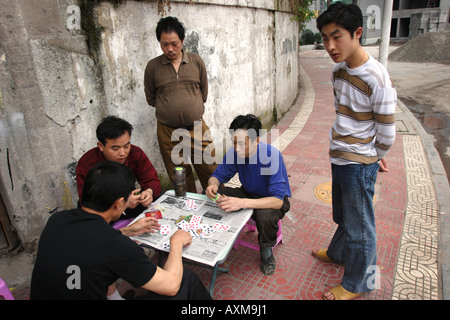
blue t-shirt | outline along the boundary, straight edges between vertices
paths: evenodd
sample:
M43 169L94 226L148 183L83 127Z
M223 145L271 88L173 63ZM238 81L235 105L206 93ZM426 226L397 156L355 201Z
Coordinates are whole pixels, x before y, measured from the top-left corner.
M238 157L234 148L230 148L224 156L222 164L219 164L212 176L218 179L220 183L226 183L237 173L239 173L239 178L243 188L247 191L251 193L266 197L272 196L281 199L285 196L292 197L285 165L281 152L274 147L266 143L260 142L257 148L257 152L252 156L248 158L242 158Z

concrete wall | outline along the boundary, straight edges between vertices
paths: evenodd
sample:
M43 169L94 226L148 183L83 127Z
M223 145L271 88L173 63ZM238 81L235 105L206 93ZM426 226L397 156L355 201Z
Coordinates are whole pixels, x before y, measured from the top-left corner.
M123 1L117 8L105 1L95 8L97 23L103 27L97 62L88 54L85 33L79 27L79 16L76 0L0 0L0 147L0 192L11 220L27 250L32 251L50 213L75 206L78 199L75 184L74 167L82 154L96 145L95 128L103 116L111 114L125 118L136 128L131 141L142 147L154 164L164 184L167 178L156 140L154 109L147 105L143 89L143 71L148 60L162 53L154 33L157 22L161 17L155 1ZM210 92L206 105L205 120L209 124L220 155L225 131L234 116L244 113L255 113L268 125L273 121L274 107L278 118L289 109L297 94L298 84L298 25L291 21L289 1L231 1L217 0L188 2L172 0L167 15L177 16L185 25L187 32L185 48L201 55L208 69Z

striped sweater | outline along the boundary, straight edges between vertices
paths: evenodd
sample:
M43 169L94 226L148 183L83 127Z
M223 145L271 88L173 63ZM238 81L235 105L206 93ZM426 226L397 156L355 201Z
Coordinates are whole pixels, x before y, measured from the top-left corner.
M356 164L367 164L374 163L384 158L395 139L395 109L397 101L397 94L394 86L385 67L369 54L369 60L363 65L354 69L348 68L345 62L337 63L332 70L332 80L335 98L335 107L337 115L330 133L330 154L331 163L339 165Z

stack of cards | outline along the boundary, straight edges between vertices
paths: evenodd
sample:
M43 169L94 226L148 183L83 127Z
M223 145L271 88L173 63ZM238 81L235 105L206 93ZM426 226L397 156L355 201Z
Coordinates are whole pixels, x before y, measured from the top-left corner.
M188 229L184 230L188 232L193 236L191 237L201 238L205 238L211 235L214 231L215 230L208 225L206 224L199 224L198 227L190 229Z
M197 231L199 235L200 238L205 238L213 234L214 230L213 228L208 225L204 224L202 224L198 230L197 228Z
M190 233L194 237L201 238L205 238L211 235L215 230L210 226L201 222L202 219L201 216L193 215L188 216L181 216L176 222L177 227Z
M180 218L175 223L180 229L185 230L198 228L201 222L201 216L191 215L189 216L180 216Z
M190 233L194 237L205 238L213 234L217 230L226 231L230 229L230 226L221 223L217 223L213 226L207 225L209 224L202 223L202 217L197 215L191 215L187 216L180 216L175 223L177 227Z

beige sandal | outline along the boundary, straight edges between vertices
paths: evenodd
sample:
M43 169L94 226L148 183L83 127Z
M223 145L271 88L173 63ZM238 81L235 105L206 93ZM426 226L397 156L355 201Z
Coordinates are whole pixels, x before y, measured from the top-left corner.
M327 249L322 248L316 253L312 252L312 255L317 258L323 261L333 263L338 265L343 266L343 264L335 261L329 258L327 254Z
M361 296L364 293L353 293L348 291L343 288L341 284L339 284L339 285L329 290L333 295L334 296L334 300L352 300ZM330 300L324 295L323 294L323 299L326 300Z

